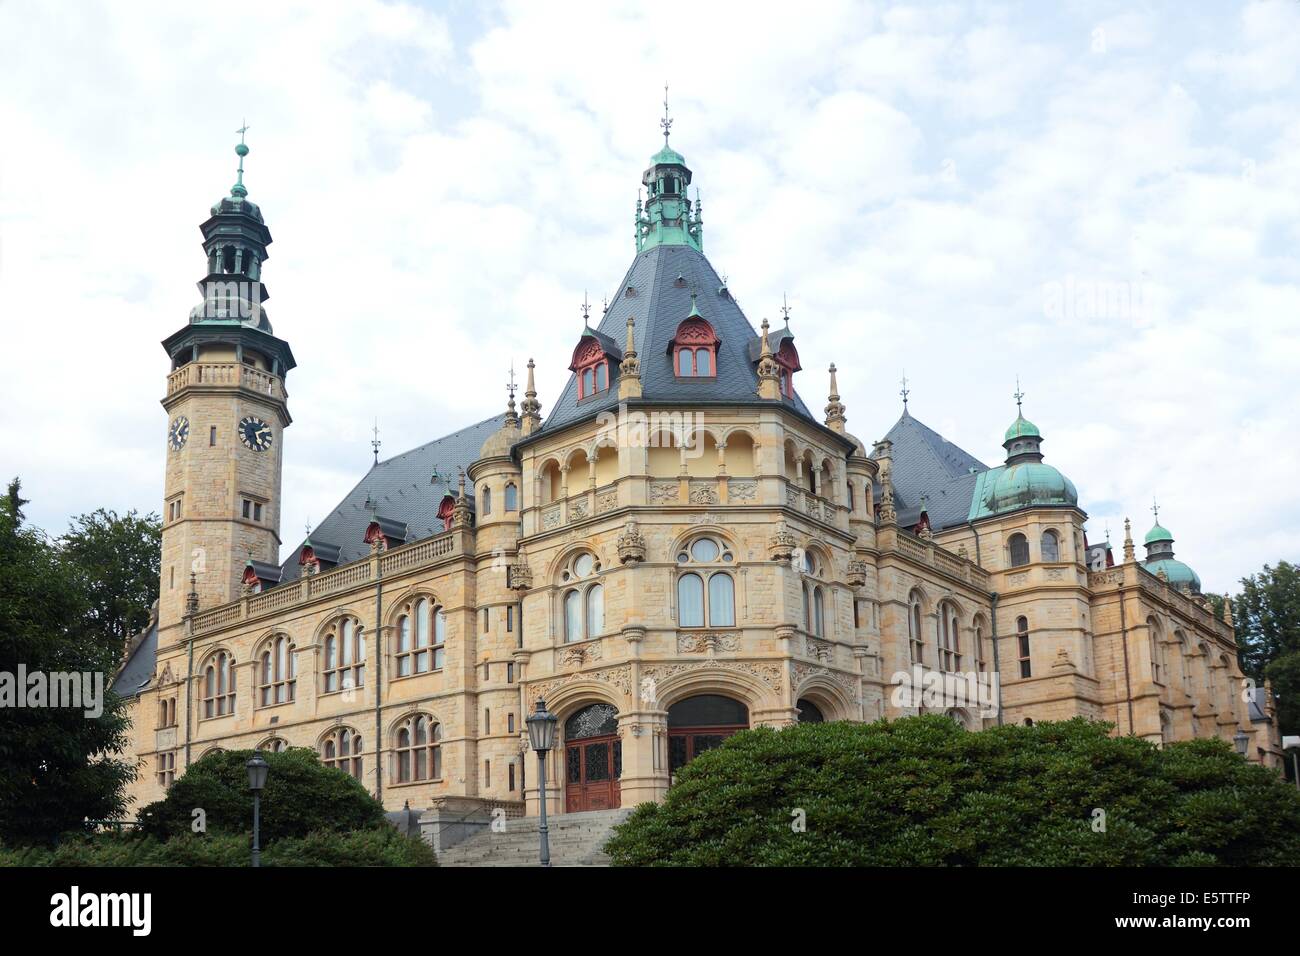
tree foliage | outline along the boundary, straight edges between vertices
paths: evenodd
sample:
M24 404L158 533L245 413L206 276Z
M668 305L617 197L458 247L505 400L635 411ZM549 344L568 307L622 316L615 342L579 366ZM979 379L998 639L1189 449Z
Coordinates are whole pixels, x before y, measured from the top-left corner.
M160 573L161 523L158 515L151 513L142 517L133 509L122 517L112 510L102 509L75 517L60 542L62 553L75 574L87 603L84 626L88 634L97 635L107 647L120 657L130 636L142 630L148 623L151 606L158 596Z
M315 753L307 748L292 748L278 753L260 752L270 766L261 801L261 841L268 846L284 838L304 838L314 832L346 832L386 825L381 805L348 773L322 764ZM138 815L145 834L164 839L191 833L196 809L202 809L208 833L243 833L251 831L251 801L246 766L254 751L216 751L197 760L172 784L165 799L143 808Z
M1267 770L1247 763L1221 741L1200 739L1159 748L1135 737L1110 737L1110 725L1080 720L966 732L948 718L931 715L869 724L800 724L779 731L763 728L742 732L685 766L663 803L639 806L605 846L615 865L733 866L738 865L887 866L902 865L1300 865L1300 795Z
M24 524L19 480L14 478L0 504L0 672L18 676L20 665L27 673L100 672L105 690L102 715L89 719L82 708L30 707L0 707L0 840L11 843L51 841L64 831L80 827L83 820L116 817L123 809L126 785L135 773L132 764L122 757L128 743L125 701L106 691L118 660L85 626L87 606L78 578L55 546L39 531Z
M1242 591L1233 599L1233 617L1243 672L1259 680L1263 680L1268 664L1288 653L1300 651L1300 568L1286 561L1279 561L1274 568L1266 564L1261 571L1242 580Z

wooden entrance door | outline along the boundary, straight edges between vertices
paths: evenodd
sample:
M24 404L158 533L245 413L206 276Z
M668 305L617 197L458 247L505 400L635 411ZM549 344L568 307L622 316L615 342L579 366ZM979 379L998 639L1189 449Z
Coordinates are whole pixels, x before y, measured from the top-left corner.
M613 809L620 806L621 740L615 735L581 739L566 744L566 812Z

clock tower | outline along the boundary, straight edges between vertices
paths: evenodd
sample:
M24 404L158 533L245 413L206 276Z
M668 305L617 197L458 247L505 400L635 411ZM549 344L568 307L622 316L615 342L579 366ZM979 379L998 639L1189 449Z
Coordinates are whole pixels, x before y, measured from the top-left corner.
M278 564L283 431L290 423L284 379L296 363L288 344L275 336L264 306L269 297L261 275L272 239L259 207L248 200L242 178L244 157L249 153L240 130L238 179L228 195L215 204L201 228L208 272L198 284L203 301L191 311L188 324L163 341L171 367L162 404L167 414L159 630L182 623L190 590L196 592L200 611L236 599L247 559Z

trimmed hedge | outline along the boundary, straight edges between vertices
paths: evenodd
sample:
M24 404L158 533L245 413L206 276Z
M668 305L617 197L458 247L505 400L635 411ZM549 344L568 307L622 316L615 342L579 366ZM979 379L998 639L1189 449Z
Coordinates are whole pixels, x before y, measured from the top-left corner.
M281 752L259 752L270 766L260 805L260 832L262 847L269 847L285 837L303 838L318 831L348 833L385 825L382 807L349 773L323 765L309 748L291 748ZM246 764L254 751L213 752L194 762L170 788L165 799L142 808L139 818L144 833L162 841L191 834L195 808L204 810L208 834L251 832L251 796L248 790Z
M800 724L777 731L765 727L737 734L682 769L663 803L641 805L605 845L614 865L791 866L1001 865L1016 866L1300 865L1300 793L1264 768L1247 763L1222 741L1201 739L1159 747L1134 737L1112 737L1110 725L1079 719L967 732L946 717L930 715L868 724ZM1105 829L1098 832L1096 810L1105 811ZM807 830L797 831L797 811L803 812Z
M164 841L143 835L103 834L66 840L55 848L0 848L0 866L133 867L247 867L250 863L251 834L185 834ZM284 837L261 852L262 867L412 866L437 866L432 848L419 839L407 837L385 823L379 827L351 833L317 831L301 837Z

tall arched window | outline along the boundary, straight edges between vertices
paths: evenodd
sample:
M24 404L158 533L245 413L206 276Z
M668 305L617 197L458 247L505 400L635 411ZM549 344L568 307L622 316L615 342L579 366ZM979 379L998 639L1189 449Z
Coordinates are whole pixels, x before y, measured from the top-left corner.
M1164 676L1163 646L1160 637L1159 625L1153 617L1149 617L1147 621L1148 635L1148 649L1150 661L1152 680L1157 683L1163 682Z
M586 592L586 636L590 639L601 634L604 629L604 615L603 584L594 584Z
M296 696L296 662L295 647L286 635L275 635L263 644L258 660L259 694L259 706L263 707L294 701Z
M481 497L480 510L482 515L486 516L491 514L492 508L492 503L491 488L485 484L481 490Z
M363 767L362 749L363 745L362 737L349 727L338 727L329 732L321 741L319 748L322 762L327 766L343 770L358 780L362 779Z
M277 737L271 737L259 744L256 749L260 751L279 753L288 749L289 745L283 738Z
M1022 616L1017 618L1016 625L1020 678L1028 678L1032 676L1032 671L1030 649L1030 640L1029 625L1026 617Z
M573 589L565 593L564 604L565 642L582 641L582 597L580 591Z
M323 686L325 694L364 686L365 660L365 641L363 629L352 617L345 617L334 622L327 631L324 642L323 675Z
M441 779L441 726L431 718L422 714L415 714L403 721L396 729L393 741L396 770L395 776L398 783Z
M1217 702L1217 686L1215 670L1207 644L1201 643L1200 648L1204 669L1205 683L1205 690L1208 697L1208 701L1213 707Z
M204 717L209 718L227 715L234 712L236 693L236 680L232 656L226 650L221 650L211 655L204 669L203 688L203 699Z
M922 628L922 602L919 592L914 591L909 595L908 622L910 657L910 662L918 664L924 663L924 644Z
M404 677L439 669L443 666L443 646L445 642L445 612L426 597L421 597L404 607L397 621L396 648L396 677Z
M803 596L805 627L807 632L817 637L822 637L825 633L825 603L823 587L810 583L805 583L803 587Z
M938 627L939 633L939 665L942 670L950 672L960 671L961 661L958 614L953 604L945 603L940 606Z
M1015 567L1027 565L1030 561L1028 540L1023 534L1015 533L1009 538L1010 566Z
M977 616L974 621L972 631L977 670L981 675L985 672L984 641L985 624L982 616Z
M1059 537L1056 531L1050 529L1043 532L1040 544L1042 559L1043 562L1058 562L1060 558Z
M734 580L728 572L710 570L709 566L726 565L734 562L734 555L726 543L714 537L700 537L682 547L677 556L678 564L690 568L678 577L677 588L678 624L682 627L735 627L735 605Z
M518 510L518 490L516 485L512 481L505 486L504 497L504 506L506 512L513 512Z
M1176 641L1176 650L1179 660L1179 672L1180 684L1184 691L1190 694L1192 689L1188 663L1189 650L1186 638L1182 631L1176 631L1175 635Z

